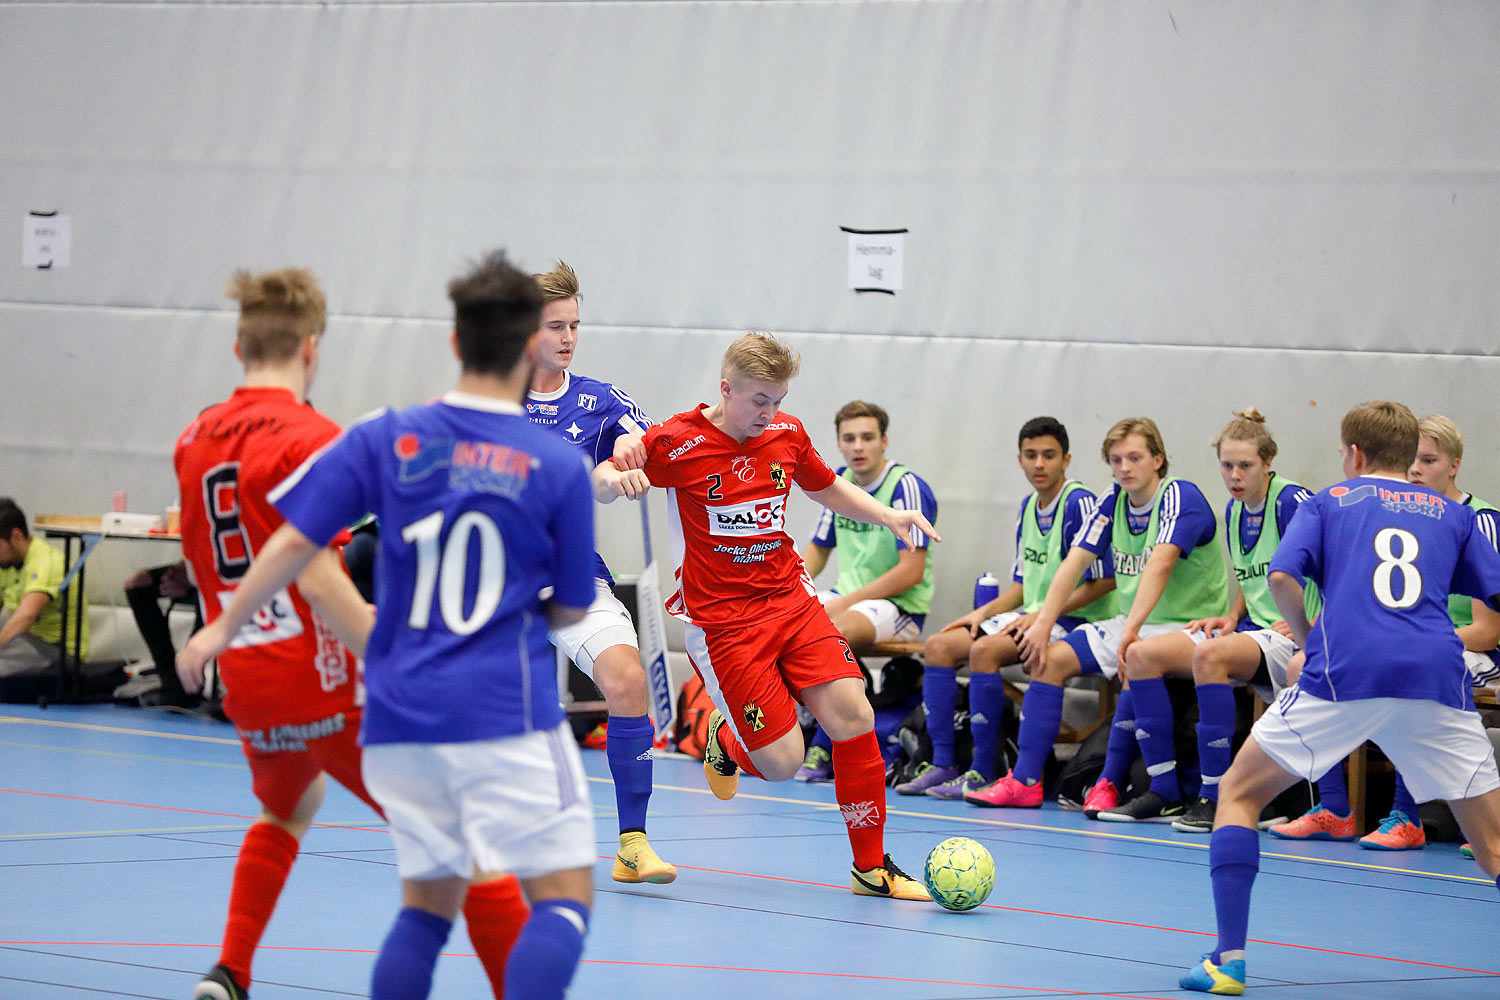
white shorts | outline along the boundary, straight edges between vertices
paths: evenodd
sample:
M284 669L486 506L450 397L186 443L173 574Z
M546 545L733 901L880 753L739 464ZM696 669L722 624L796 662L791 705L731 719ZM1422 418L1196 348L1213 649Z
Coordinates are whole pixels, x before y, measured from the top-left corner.
M594 679L594 660L604 651L616 645L625 645L638 650L638 641L629 612L614 594L605 580L596 577L595 598L583 619L575 624L550 633L552 644L564 652L590 679Z
M848 610L860 613L870 621L875 631L875 642L902 641L918 641L921 636L921 625L909 614L887 599L870 599L854 603ZM839 595L833 591L820 591L817 596L824 605Z
M1481 687L1489 685L1500 679L1500 666L1490 653L1481 653L1465 650L1463 655L1465 664L1470 674L1472 687Z
M1477 797L1500 787L1494 752L1477 713L1454 708L1429 700L1378 698L1331 702L1314 697L1293 686L1286 690L1253 726L1252 733L1260 747L1286 771L1316 781L1367 740L1375 742L1398 769L1415 801L1454 800Z
M593 810L580 757L570 728L565 723L554 729L491 740L441 744L385 743L364 747L362 772L368 790L385 811L395 843L399 874L403 879L470 878L477 872L511 872L523 879L595 864Z
M1067 634L1066 640L1078 655L1084 675L1097 674L1112 679L1118 675L1118 647L1126 616L1119 615L1113 618L1081 625ZM1143 640L1184 630L1184 622L1142 625L1138 637Z
M979 624L980 631L986 635L994 635L1002 631L1005 627L1023 616L1025 612L1013 610L1014 611L1003 612L986 619ZM1060 625L1054 624L1049 640L1053 642L1061 641L1067 634L1067 630Z
M1258 672L1249 684L1267 705L1273 702L1287 686L1287 672L1290 661L1299 650L1293 640L1271 629L1262 629L1253 631L1221 633L1217 638L1244 635L1255 641L1260 648L1265 671L1265 676ZM1200 644L1208 639L1202 629L1187 633L1195 644ZM1267 686L1262 681L1267 674L1270 682ZM1496 668L1499 677L1500 668Z

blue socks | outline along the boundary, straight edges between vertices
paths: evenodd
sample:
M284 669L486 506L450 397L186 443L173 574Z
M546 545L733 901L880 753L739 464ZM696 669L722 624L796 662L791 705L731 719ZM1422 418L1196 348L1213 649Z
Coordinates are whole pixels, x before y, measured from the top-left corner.
M951 668L923 665L923 697L928 733L933 749L932 765L936 767L954 768L954 731L953 720L957 695L957 684L956 671Z
M1197 732L1202 778L1201 797L1217 802L1219 782L1231 763L1235 707L1232 684L1224 683L1199 684L1196 689L1200 715Z
M424 1000L429 996L436 960L451 931L451 922L429 912L406 906L401 910L383 943L373 969L371 989L371 1000Z
M1420 812L1417 805L1407 789L1404 780L1398 771L1396 776L1394 800L1392 810L1404 814L1411 824L1421 827Z
M608 720L606 750L609 767L614 782L620 833L635 830L645 831L647 809L652 790L654 727L648 715L634 717L610 716Z
M1135 736L1151 777L1151 790L1170 802L1179 801L1182 797L1177 777L1177 763L1175 757L1174 714L1164 680L1160 678L1145 678L1131 681L1136 717Z
M1129 770L1138 750L1135 735L1136 719L1131 689L1127 688L1120 693L1111 725L1105 762L1100 778L1109 781L1122 792L1126 786Z
M575 971L581 955L590 912L583 904L569 899L544 899L534 903L531 915L512 949L505 976L505 1000L560 1000L564 995Z
M1025 784L1033 784L1040 780L1049 754L1060 730L1063 701L1063 687L1033 680L1025 693L1021 713L1018 759L1012 773L1013 777Z
M1215 966L1229 960L1242 959L1247 939L1251 892L1259 864L1259 836L1257 830L1239 826L1224 826L1212 832L1209 856L1213 896L1217 919L1218 943L1211 959Z
M815 728L813 736L810 742L810 747L819 747L832 753L833 742L819 723Z
M1338 762L1317 782L1320 805L1341 817L1350 815L1350 810L1342 763Z
M969 686L970 720L973 748L971 768L979 773L986 782L992 781L997 775L996 757L1001 724L1005 704L1004 679L999 673L980 673L971 671Z

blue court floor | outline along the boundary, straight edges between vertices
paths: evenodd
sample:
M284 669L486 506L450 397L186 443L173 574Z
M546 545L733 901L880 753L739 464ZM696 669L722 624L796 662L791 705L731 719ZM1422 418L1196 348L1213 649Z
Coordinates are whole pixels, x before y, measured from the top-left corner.
M915 873L930 846L955 833L979 839L995 855L999 876L990 904L966 914L852 895L847 889L848 846L830 787L743 781L737 799L722 804L708 793L697 761L659 759L650 833L658 852L682 869L674 885L631 887L608 878L615 831L612 790L603 753L584 751L597 817L596 911L573 997L913 998L1177 997L1176 976L1212 944L1206 837L1178 834L1163 826L1113 827L1056 810L1002 811L892 796L886 843L900 865ZM256 808L232 729L207 720L112 707L0 707L0 1000L94 996L184 998L216 956L236 848ZM1251 995L1260 998L1492 998L1500 996L1500 917L1494 885L1451 844L1386 856L1345 844L1298 845L1267 839L1256 891L1249 957ZM258 1000L365 996L373 955L399 903L389 835L360 802L332 785L318 826L310 832L257 959L252 995ZM439 967L435 998L487 997L487 984L460 924Z

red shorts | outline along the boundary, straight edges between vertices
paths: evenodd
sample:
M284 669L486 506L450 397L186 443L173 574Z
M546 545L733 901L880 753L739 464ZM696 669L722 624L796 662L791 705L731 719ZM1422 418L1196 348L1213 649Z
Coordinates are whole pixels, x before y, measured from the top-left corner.
M755 750L771 744L797 725L795 703L802 690L842 678L864 679L854 654L818 601L810 598L806 605L786 617L742 627L704 629L689 623L685 628L687 653L706 690L747 750Z
M365 787L361 771L362 752L358 742L361 714L356 708L313 723L271 727L263 730L239 731L243 751L249 763L255 795L266 810L283 820L289 820L308 788L319 775L326 772L383 817L382 811Z

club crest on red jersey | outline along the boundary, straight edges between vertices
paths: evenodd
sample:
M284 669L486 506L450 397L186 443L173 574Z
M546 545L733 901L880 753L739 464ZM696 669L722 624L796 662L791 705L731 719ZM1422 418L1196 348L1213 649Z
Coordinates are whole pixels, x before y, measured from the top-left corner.
M785 472L780 462L771 462L769 468L769 473L771 477L773 485L776 489L783 490L787 489L787 480Z

